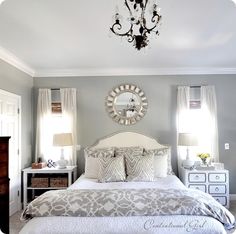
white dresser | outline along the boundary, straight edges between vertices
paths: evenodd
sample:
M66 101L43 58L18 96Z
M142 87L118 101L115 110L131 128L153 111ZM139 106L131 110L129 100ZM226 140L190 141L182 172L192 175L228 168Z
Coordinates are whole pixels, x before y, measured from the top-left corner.
M224 206L228 208L229 208L229 174L228 170L189 170L182 167L181 169L180 176L181 181L185 184L186 187L194 189L200 190L209 194L210 194L219 202Z

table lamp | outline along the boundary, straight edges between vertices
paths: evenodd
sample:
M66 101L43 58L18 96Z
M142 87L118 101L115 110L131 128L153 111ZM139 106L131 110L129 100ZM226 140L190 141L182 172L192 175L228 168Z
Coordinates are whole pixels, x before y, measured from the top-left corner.
M59 169L63 169L67 167L68 162L64 157L64 147L67 146L71 146L73 145L72 134L73 133L62 133L58 134L54 134L53 137L53 146L60 147L61 147L61 153L60 160L57 161L57 163L59 167Z
M186 158L182 163L183 167L188 168L190 168L194 166L195 161L190 159L189 152L189 147L193 146L197 146L198 145L198 141L196 135L189 133L179 133L178 138L178 145L181 146L186 146Z

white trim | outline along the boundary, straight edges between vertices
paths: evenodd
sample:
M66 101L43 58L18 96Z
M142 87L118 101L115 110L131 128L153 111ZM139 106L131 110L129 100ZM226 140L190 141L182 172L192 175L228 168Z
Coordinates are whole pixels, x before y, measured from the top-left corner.
M236 199L236 194L230 194L230 201L235 201Z
M21 96L18 95L4 90L2 89L0 89L0 94L7 96L10 96L16 98L18 102L18 106L20 113L19 111L18 120L18 141L19 153L18 158L19 156L18 165L18 173L17 171L18 177L18 187L19 195L17 199L17 209L19 212L22 208L21 199L21 173L22 155L21 138ZM10 185L9 188L10 190Z
M0 46L0 59L10 64L20 70L26 73L32 77L65 77L86 76L84 77L90 76L94 77L95 76L131 76L136 75L134 76L141 75L194 75L215 74L236 74L236 67L200 67L196 68L192 67L181 67L159 68L100 68L96 68L74 69L48 69L36 70L32 68L26 63L19 59L19 58L9 51Z
M26 73L32 77L34 76L35 71L28 65L22 61L12 53L2 47L0 47L0 59L1 59L9 64Z
M65 70L67 69L49 70L39 70L35 71L34 77L61 77L90 76L122 76L145 75L191 75L218 74L236 74L236 68L219 68L221 67L214 68L208 67L210 68L176 68L172 67L174 68L146 68L142 69L138 68L131 68L129 69L125 68L121 68L93 69L95 68L87 69L73 69Z

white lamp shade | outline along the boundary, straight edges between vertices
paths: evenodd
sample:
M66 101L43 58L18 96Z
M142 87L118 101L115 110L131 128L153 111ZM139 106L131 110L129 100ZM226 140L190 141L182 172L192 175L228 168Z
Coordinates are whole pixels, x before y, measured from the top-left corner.
M196 146L198 145L198 141L196 135L189 133L179 133L178 140L178 145L181 146Z
M67 146L71 146L73 145L72 134L73 133L61 133L59 134L54 134L53 139L53 146L61 146L59 147Z

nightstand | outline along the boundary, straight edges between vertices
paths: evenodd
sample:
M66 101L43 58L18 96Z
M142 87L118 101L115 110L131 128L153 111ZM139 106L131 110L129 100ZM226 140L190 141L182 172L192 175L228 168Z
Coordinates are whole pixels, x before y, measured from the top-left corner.
M197 169L192 170L186 169L182 167L180 173L180 178L181 180L187 188L195 189L200 190L211 195L220 203L224 206L228 208L229 208L229 174L228 170L196 170Z
M68 166L65 169L51 168L46 167L41 169L32 169L31 167L23 169L23 202L24 209L25 209L27 204L30 200L28 195L31 193L34 198L36 192L41 193L45 192L45 191L61 189L65 189L73 183L77 178L77 166ZM39 183L37 187L37 185L33 185L33 182L32 177L34 179L38 179ZM55 181L60 182L60 177L62 182L66 180L66 183L55 183ZM50 182L54 182L53 184Z

